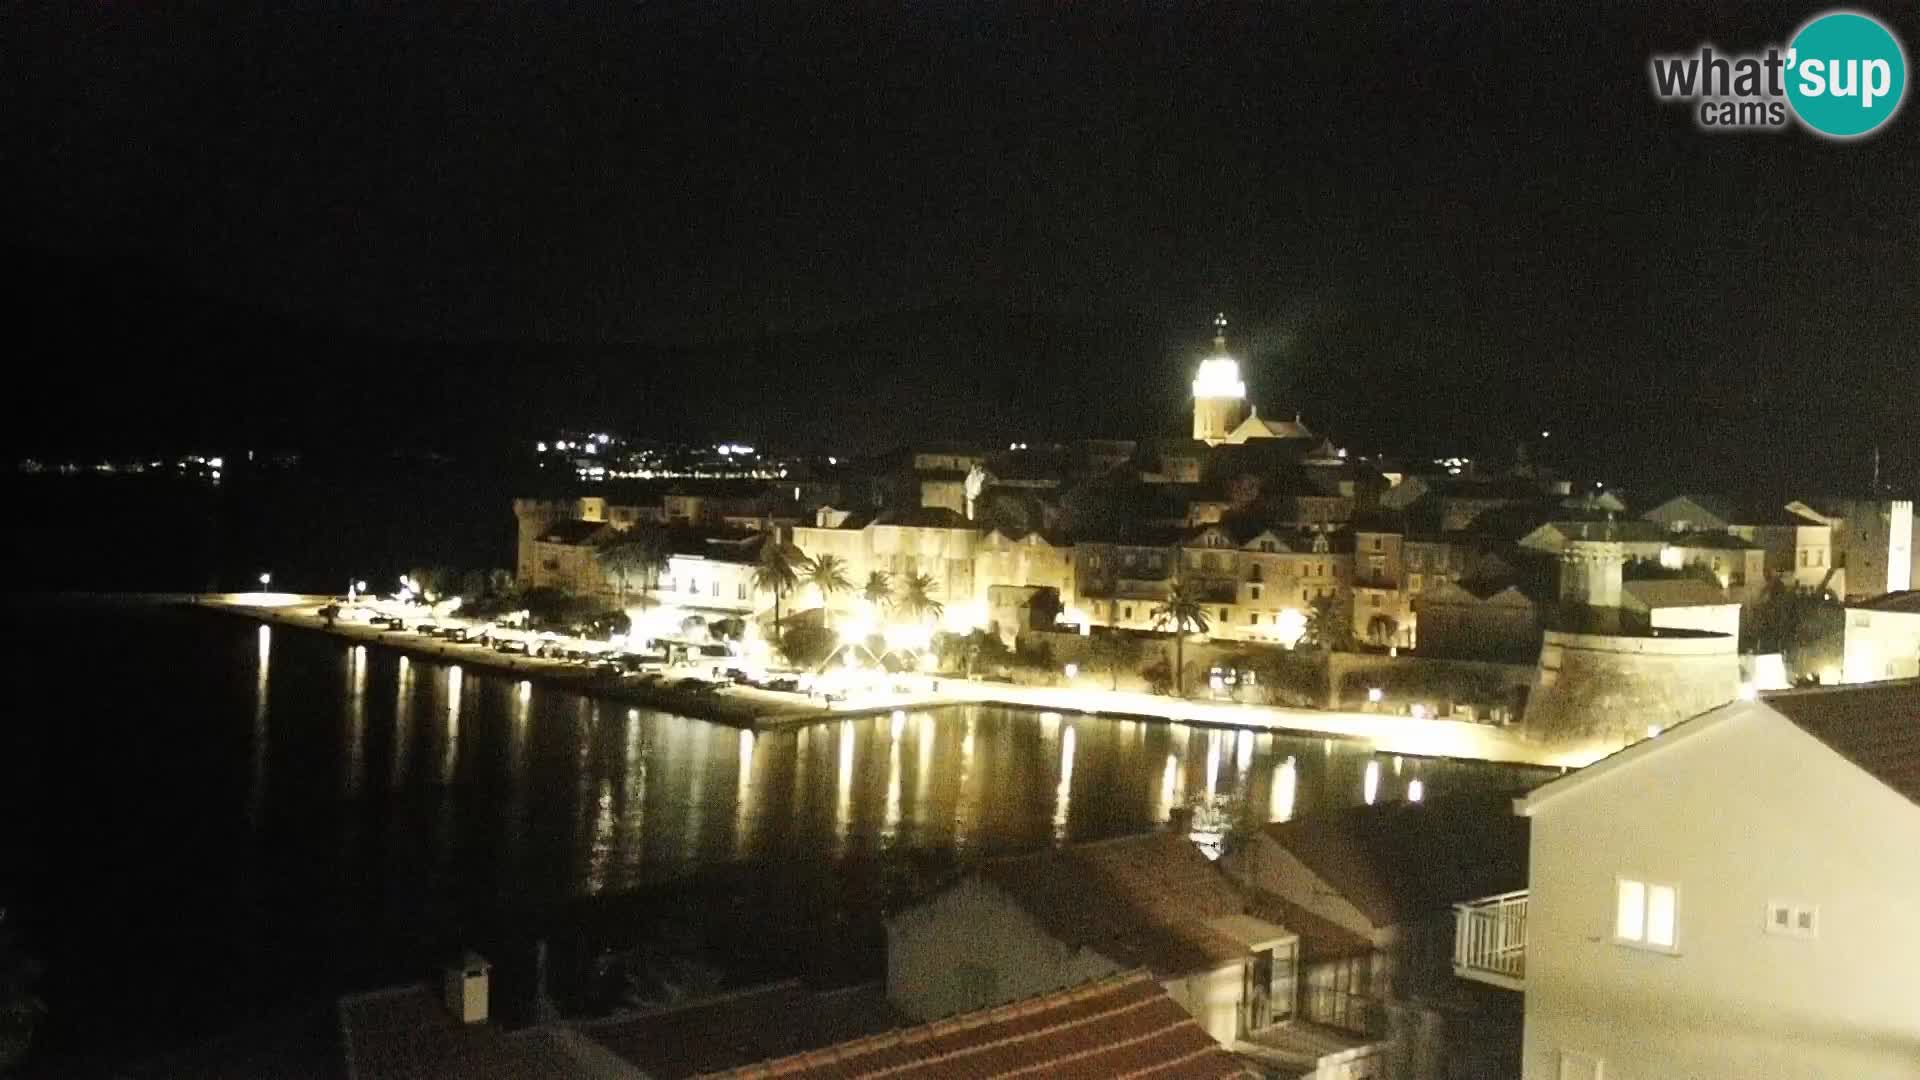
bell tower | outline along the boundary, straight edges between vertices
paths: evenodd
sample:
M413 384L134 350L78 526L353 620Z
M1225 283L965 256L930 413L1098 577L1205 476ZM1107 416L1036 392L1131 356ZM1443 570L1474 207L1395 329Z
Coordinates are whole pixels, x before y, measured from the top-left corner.
M1216 445L1226 440L1245 416L1245 383L1241 380L1237 361L1226 352L1226 318L1223 312L1215 316L1214 353L1202 361L1193 381L1193 439Z

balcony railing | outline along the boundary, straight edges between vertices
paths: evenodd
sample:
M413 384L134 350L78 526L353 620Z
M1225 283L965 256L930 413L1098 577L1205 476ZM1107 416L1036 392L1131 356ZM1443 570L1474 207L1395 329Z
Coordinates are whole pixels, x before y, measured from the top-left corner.
M1454 905L1456 928L1453 967L1457 976L1516 990L1522 988L1525 970L1526 929L1529 891L1521 890Z

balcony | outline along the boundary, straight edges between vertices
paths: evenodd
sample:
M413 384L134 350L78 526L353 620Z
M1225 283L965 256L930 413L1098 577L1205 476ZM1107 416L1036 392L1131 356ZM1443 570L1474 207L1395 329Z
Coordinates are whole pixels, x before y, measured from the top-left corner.
M1456 924L1453 967L1457 976L1513 990L1523 989L1525 961L1528 890L1521 890L1454 905Z

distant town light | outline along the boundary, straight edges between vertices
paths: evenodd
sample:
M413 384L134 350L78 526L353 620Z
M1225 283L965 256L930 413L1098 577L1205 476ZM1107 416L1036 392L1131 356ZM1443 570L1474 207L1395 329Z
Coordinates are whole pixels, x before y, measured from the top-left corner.
M258 580L263 587L270 585L272 577L271 572L264 572L259 575Z
M222 457L215 457L207 460L206 464L214 469L220 469L224 467L224 462Z
M1063 669L1065 676L1070 679L1078 677L1079 669L1077 663L1070 663L1065 664Z
M1383 690L1379 687L1370 687L1367 692L1367 698L1370 703L1379 704L1383 699Z
M548 452L548 447L547 443L543 441L536 442L536 452L540 453L544 453Z
M1547 430L1542 430L1540 433L1540 437L1543 439L1549 438L1551 433Z
M1417 803L1422 801L1424 793L1424 789L1422 781L1417 778L1409 782L1407 793L1407 801Z
M829 456L828 460L830 465L837 465L837 457Z
M1426 705L1417 703L1411 706L1411 715L1416 719L1425 719L1429 716L1429 711Z

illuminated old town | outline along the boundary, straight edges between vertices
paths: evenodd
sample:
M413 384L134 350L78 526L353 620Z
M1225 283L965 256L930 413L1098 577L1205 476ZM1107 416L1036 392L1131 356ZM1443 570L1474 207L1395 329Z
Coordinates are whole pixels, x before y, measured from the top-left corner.
M1281 1077L1290 1080L1896 1080L1920 1073L1920 560L1911 332L1916 163L1904 96L1906 14L1670 7L1609 14L1468 8L814 9L665 3L626 10L257 14L234 22L138 9L30 13L7 144L20 152L8 221L18 386L5 439L16 625L0 831L0 1075L68 1077ZM1792 72L1767 84L1751 72L1794 43Z

